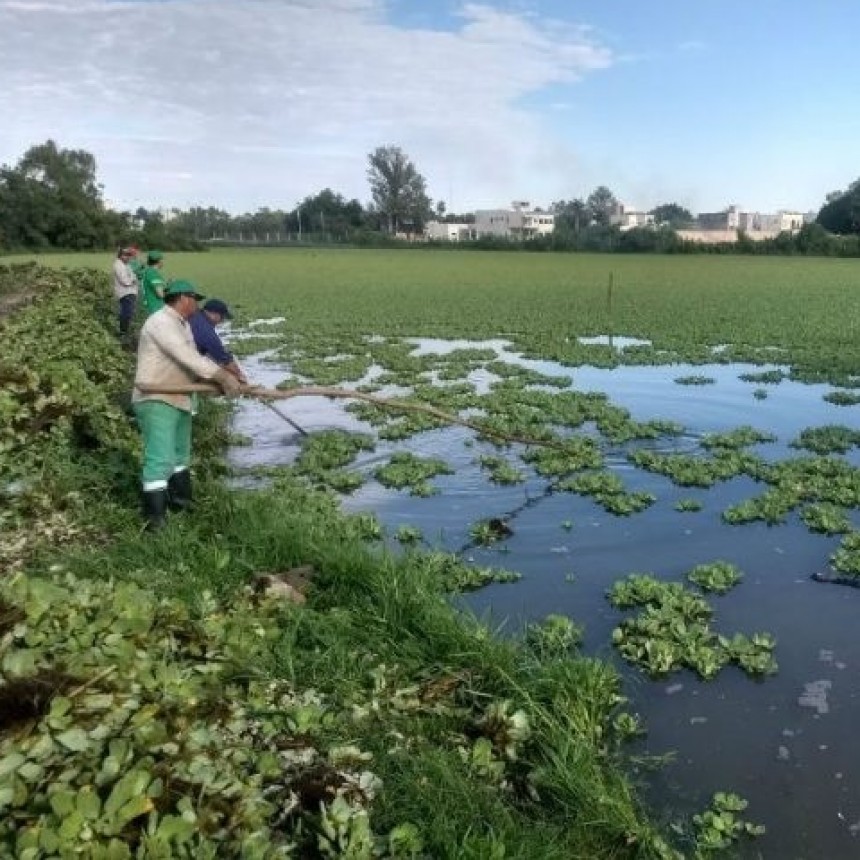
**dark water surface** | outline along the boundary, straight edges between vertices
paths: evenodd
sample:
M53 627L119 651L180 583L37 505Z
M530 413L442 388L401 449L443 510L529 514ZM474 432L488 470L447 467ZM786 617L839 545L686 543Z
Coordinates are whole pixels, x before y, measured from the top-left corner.
M860 858L860 700L860 589L814 583L809 575L824 568L839 539L810 533L794 513L786 525L725 525L719 516L728 506L762 492L765 487L742 477L707 490L675 487L668 479L638 470L626 461L623 451L607 452L607 464L622 477L628 490L648 490L658 497L653 507L630 517L614 517L584 496L547 492L547 482L530 472L525 484L500 488L474 462L481 453L497 453L491 445L466 444L475 434L457 427L429 432L397 444L381 442L355 466L369 476L395 449L444 458L456 473L435 479L440 495L424 499L385 489L372 478L342 504L347 511L374 511L391 534L403 523L421 528L428 545L461 552L466 560L520 571L520 583L490 586L463 599L471 611L490 617L502 633L516 634L526 622L561 612L585 627L584 651L617 662L625 678L626 692L649 732L636 751L675 756L664 768L643 776L646 797L668 816L701 810L715 791L735 791L749 800L748 818L767 827L767 835L742 847L744 856L794 860ZM765 386L740 380L738 374L766 369L743 365L622 367L609 370L522 360L506 352L502 341L483 343L416 341L421 352L440 352L460 346L494 346L503 358L552 375L570 375L576 390L604 392L636 420L671 419L684 425L685 435L658 443L663 450L697 452L700 436L748 424L779 439L753 449L770 460L802 454L787 444L808 426L856 423L857 407L838 407L821 399L831 387L788 382ZM715 609L714 628L726 634L768 631L777 638L778 674L757 682L735 668L724 669L714 681L702 682L686 671L655 681L619 662L610 644L611 631L623 617L604 597L612 582L632 572L649 572L676 582L694 565L719 559L730 561L746 573L742 583L725 596L709 598ZM243 403L233 429L252 438L253 446L233 448L230 459L235 467L289 463L297 455L299 438L289 426L259 404ZM300 397L280 405L290 418L309 431L338 427L353 431L373 432L343 410L343 402ZM468 533L472 522L490 517L509 517L514 533L501 550L472 546ZM288 369L251 358L245 366L254 381L272 386L285 376ZM704 510L690 514L673 510L678 499L699 498ZM716 383L702 386L678 385L674 379L689 375L708 376ZM491 378L480 370L470 377L485 389ZM768 390L765 400L752 396L758 387Z

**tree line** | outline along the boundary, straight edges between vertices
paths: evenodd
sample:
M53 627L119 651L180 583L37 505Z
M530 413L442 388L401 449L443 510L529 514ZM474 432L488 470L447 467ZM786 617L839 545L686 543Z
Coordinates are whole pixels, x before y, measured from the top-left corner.
M288 241L384 244L399 236L419 236L429 220L472 223L474 214L448 212L444 201L431 201L426 181L410 158L398 146L380 146L368 155L366 168L371 200L365 205L327 188L306 197L291 209L260 208L256 212L235 215L216 207L195 206L183 211L140 207L133 211L116 211L106 206L94 156L83 150L63 149L51 140L28 149L16 164L0 166L0 250L102 249L129 242L171 250L195 249L214 242L282 243ZM650 251L671 253L704 252L860 254L860 179L843 191L828 194L815 223L795 234L753 243L741 235L736 243L707 246L681 240L675 231L693 224L693 214L677 203L665 203L652 210L656 228L621 230L614 224L620 203L609 188L600 186L584 199L557 200L548 208L555 218L555 232L523 242L484 237L471 244L475 247L508 247L529 250Z

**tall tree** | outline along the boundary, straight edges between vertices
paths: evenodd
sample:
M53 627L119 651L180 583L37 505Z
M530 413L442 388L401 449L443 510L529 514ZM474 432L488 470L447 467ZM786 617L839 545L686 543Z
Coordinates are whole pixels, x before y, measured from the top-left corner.
M364 209L357 199L346 200L341 194L335 192L328 187L316 194L306 197L299 205L304 226L306 231L340 239L348 237L350 233L363 226L365 219Z
M608 187L604 186L599 186L592 191L587 200L586 204L591 221L599 226L609 226L616 215L620 214L620 203Z
M657 225L667 225L673 228L678 228L690 224L694 220L691 211L678 204L673 202L671 203L666 203L656 206L651 212Z
M6 238L7 244L40 247L92 248L105 246L113 242L117 219L109 216L103 203L101 188L97 182L95 157L83 150L60 149L52 139L30 148L15 167L3 166L0 170L0 229Z
M394 234L403 226L410 226L414 230L420 230L431 214L431 202L426 193L426 182L407 155L398 146L386 146L378 148L368 156L369 162L368 175L374 207L386 221L388 232Z
M588 207L583 200L576 198L568 201L562 200L554 202L550 208L555 217L555 231L559 233L568 233L577 234L589 225L591 218Z
M214 237L225 237L229 231L231 216L227 211L211 206L205 208L196 205L185 212L180 212L175 220L197 240L210 239Z
M860 178L849 186L845 192L827 194L826 200L817 217L817 222L828 231L839 234L860 234Z

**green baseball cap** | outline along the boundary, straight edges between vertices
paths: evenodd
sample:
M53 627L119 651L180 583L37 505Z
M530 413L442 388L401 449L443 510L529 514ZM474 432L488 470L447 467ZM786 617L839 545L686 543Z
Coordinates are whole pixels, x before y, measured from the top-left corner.
M198 301L202 301L205 296L197 292L195 285L191 282L187 280L175 280L168 285L165 291L165 297L180 295L190 295Z
M147 252L147 257L148 261L152 263L157 262L162 260L164 255L161 251L157 250L151 250Z

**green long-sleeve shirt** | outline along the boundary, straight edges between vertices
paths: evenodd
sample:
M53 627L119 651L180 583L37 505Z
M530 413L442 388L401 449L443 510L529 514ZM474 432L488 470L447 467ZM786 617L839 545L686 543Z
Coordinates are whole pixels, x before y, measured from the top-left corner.
M143 301L149 316L164 306L163 295L167 282L159 268L152 266L147 266L141 284L141 290Z

